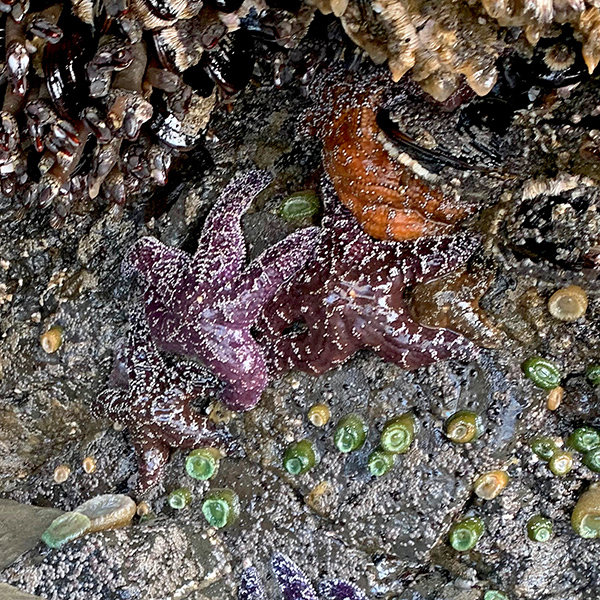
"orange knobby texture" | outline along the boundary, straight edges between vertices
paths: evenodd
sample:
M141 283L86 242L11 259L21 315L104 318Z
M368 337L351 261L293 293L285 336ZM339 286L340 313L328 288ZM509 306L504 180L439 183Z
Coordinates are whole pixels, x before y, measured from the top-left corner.
M311 128L323 140L323 164L341 202L348 207L368 234L381 240L406 240L433 235L446 235L453 231L456 224L474 212L478 208L450 197L417 176L411 168L401 164L389 154L379 136L380 130L376 120L381 103L382 87L354 77L340 82L331 82L323 87L322 94L326 112L319 124L311 123Z

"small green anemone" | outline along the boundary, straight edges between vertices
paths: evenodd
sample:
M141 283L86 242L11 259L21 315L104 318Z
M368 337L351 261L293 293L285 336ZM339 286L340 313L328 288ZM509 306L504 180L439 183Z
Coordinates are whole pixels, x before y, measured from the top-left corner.
M534 438L530 440L529 444L533 452L541 459L545 461L549 461L558 449L555 442L551 438L547 437L540 436Z
M406 413L390 420L384 425L381 436L380 443L382 449L388 452L400 454L407 452L414 439L415 431L415 417L410 413Z
M530 540L537 542L545 542L549 540L552 535L553 529L552 521L549 519L540 515L535 515L528 520L527 527L527 533Z
M318 455L312 442L306 438L288 445L283 458L283 465L287 472L293 475L299 475L305 473L314 467L318 461Z
M91 529L91 521L86 515L76 512L70 512L62 515L53 520L41 537L42 541L49 547L54 549L59 548L67 542L82 536Z
M591 450L584 455L583 460L584 465L594 472L600 472L600 448L597 447Z
M334 443L338 450L343 453L351 452L359 449L364 445L368 431L368 427L363 417L354 413L345 416L339 422L334 433Z
M391 470L394 465L396 457L396 453L388 452L380 448L378 448L371 453L368 459L368 468L371 475L378 477L382 476Z
M217 528L221 528L232 525L238 519L240 512L240 503L239 498L236 493L229 489L216 489L211 491L206 495L202 505L202 512L208 523L212 526Z
M600 447L600 432L591 427L585 426L579 428L572 432L568 438L567 443L572 448L581 453L585 453L596 448Z
M317 197L314 191L310 190L305 190L294 193L282 200L279 209L279 213L281 217L288 221L297 221L311 218L318 213L320 205Z
M546 390L551 390L560 385L561 375L559 368L552 362L539 356L533 356L522 363L522 369L524 373L536 386Z
M461 410L449 417L445 425L445 431L446 435L452 442L461 444L475 441L483 432L483 422L481 418L476 412L467 410Z
M600 484L593 484L587 491L582 494L574 508L571 519L571 524L576 533L582 537L587 539L600 538Z
M221 455L217 449L208 447L194 450L188 455L185 465L186 471L190 477L200 480L207 480L213 477L217 472Z
M456 550L462 552L470 550L475 546L484 533L485 527L483 520L478 517L468 517L453 524L449 532L449 538L451 546Z
M192 501L192 495L189 489L184 487L181 487L171 491L168 497L168 502L172 509L180 510L188 506Z

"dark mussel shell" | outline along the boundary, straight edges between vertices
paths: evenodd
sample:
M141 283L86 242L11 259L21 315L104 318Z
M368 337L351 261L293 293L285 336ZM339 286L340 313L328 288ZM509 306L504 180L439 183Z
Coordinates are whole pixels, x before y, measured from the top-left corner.
M231 33L226 37L212 50L204 53L201 63L215 83L226 93L232 95L245 88L252 76L255 62L255 52L253 36L242 28Z
M561 208L560 212L567 208L573 212L577 220L581 220L592 202L588 194L572 195L568 193L555 196L540 196L524 201L509 220L512 224L515 232L509 236L509 246L516 254L530 259L534 261L546 261L566 269L581 269L583 265L583 256L589 243L583 230L576 240L570 227L562 231L554 216L555 209Z
M43 60L43 64L47 87L54 106L62 118L76 118L89 101L89 94L85 68L88 61L92 58L95 46L89 43L91 32L81 31L85 28L80 24L79 28L65 34L57 44L46 44Z
M208 97L213 91L215 84L204 68L200 65L196 65L183 72L183 81L188 85L202 97Z
M382 108L377 115L377 124L389 140L393 142L401 151L405 152L414 159L425 165L428 169L435 173L439 173L443 167L448 166L461 170L468 170L489 171L483 167L475 165L454 156L447 151L439 148L431 149L424 147L406 133L400 129L399 125L392 120L388 110Z
M198 141L197 136L192 136L187 133L181 121L173 114L168 111L165 106L156 111L151 122L150 127L156 137L166 146L176 150L185 151L192 149Z

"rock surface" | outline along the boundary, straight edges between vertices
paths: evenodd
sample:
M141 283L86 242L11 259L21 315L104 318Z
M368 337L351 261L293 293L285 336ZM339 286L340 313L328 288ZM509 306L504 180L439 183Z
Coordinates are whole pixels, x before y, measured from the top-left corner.
M372 597L401 600L480 600L485 590L500 589L519 600L596 600L599 594L598 544L578 538L570 529L569 515L586 483L599 478L576 460L573 472L558 479L531 452L526 442L536 433L563 439L580 424L600 426L599 394L584 377L586 367L600 358L600 290L594 253L599 233L600 164L579 153L581 141L589 134L581 118L595 115L599 83L591 79L573 89L530 94L538 99L515 114L504 137L485 129L485 123L472 125L470 135L458 130L462 107L439 107L402 80L393 112L413 137L456 153L470 148L469 160L482 158L481 148L496 149L502 160L480 159L493 173L440 168L439 180L479 199L483 211L467 226L484 234L483 258L492 265L496 277L479 304L506 338L471 364L446 362L408 373L363 351L338 369L318 377L293 372L270 384L255 410L234 416L213 403L197 407L228 426L245 447L246 459L223 459L216 479L201 483L185 475L183 452L173 454L163 485L145 498L156 517L117 531L88 535L58 550L46 550L29 536L16 562L1 569L0 580L51 600L152 599L232 600L244 564L255 563L264 582L273 551L286 552L313 581L336 576L360 584ZM271 169L276 179L242 219L250 257L254 257L294 229L276 213L282 198L294 191L313 188L318 177L320 149L314 139L296 139L295 129L309 103L298 80L280 90L271 85L271 62L258 67L256 85L213 113L205 150L190 154L185 184L177 193L127 205L120 222L113 221L100 200L71 215L61 230L52 230L44 210L32 210L19 221L9 198L0 201L0 494L25 504L70 510L99 493L133 493L137 468L128 433L90 413L91 402L105 386L117 340L126 333L129 312L139 298L134 282L120 278L120 261L134 240L148 234L193 253L206 213L226 184L237 172L254 167ZM366 460L386 419L412 409L420 425L414 445L387 476L375 481L367 475ZM243 511L237 524L216 534L207 530L200 508L202 495L211 487L231 487L240 495ZM546 410L546 394L521 375L520 362L537 353L555 361L564 375L565 398L556 412ZM341 415L358 410L371 426L367 445L359 452L342 457L332 445L332 431ZM445 537L452 520L470 510L485 518L487 532L474 552L461 556L449 548ZM569 283L584 287L590 300L587 315L572 324L553 320L545 305L553 292ZM486 433L473 444L451 445L442 432L447 416L466 407L484 416ZM286 445L307 436L323 455L318 468L293 479L282 470L281 458ZM470 486L479 474L496 468L506 468L512 481L498 498L485 503L473 497ZM554 520L555 535L549 544L534 544L525 536L525 522L538 511ZM55 354L45 354L39 343L40 335L55 323L63 327L63 344ZM167 507L167 493L185 484L195 496L190 508L177 512ZM329 404L333 416L326 428L314 429L305 414L317 401ZM65 483L55 484L52 472L63 463L72 469ZM82 460L93 455L97 470L85 472ZM497 110L476 99L477 111Z
M7 567L23 554L29 550L39 545L41 535L55 518L63 512L52 508L41 508L4 499L0 499L0 569Z

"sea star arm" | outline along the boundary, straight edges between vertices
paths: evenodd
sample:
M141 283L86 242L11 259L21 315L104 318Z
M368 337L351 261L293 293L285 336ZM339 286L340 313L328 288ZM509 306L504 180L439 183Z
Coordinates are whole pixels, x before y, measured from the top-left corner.
M176 365L175 369L180 375L183 381L187 381L193 386L207 391L218 388L220 384L214 374L208 369L206 367L195 362L184 362Z
M147 236L137 240L129 250L123 264L123 273L127 275L133 272L139 273L147 284L152 288L159 297L170 297L180 277L189 267L191 260L189 254L177 248L167 246L155 238Z
M130 428L131 441L136 455L138 459L138 477L136 489L139 494L142 494L162 480L165 468L168 462L170 454L169 446L160 440L155 434L150 427L140 426Z
M478 348L471 342L459 334L447 329L428 328L406 319L400 326L396 326L395 333L386 333L378 329L371 330L362 338L366 345L374 348L377 354L387 361L393 362L406 369L414 369L429 365L441 360L451 359L462 360L471 360L478 352Z
M286 556L279 553L275 553L272 558L272 569L281 591L283 600L317 600L315 592L312 586L306 577L294 562Z
M217 202L211 210L204 225L196 253L193 258L193 269L199 282L207 279L221 286L224 280L228 280L239 273L243 267L245 256L245 244L241 226L241 216L247 209L257 194L271 182L271 176L266 172L253 170L245 173L237 177L226 186Z
M342 580L327 580L319 583L319 595L325 600L367 600L367 598L363 591L353 584Z
M211 421L205 416L194 410L189 403L195 395L200 396L203 390L197 389L195 394L187 394L188 390L182 390L186 383L175 379L170 383L171 389L163 393L152 402L150 410L151 425L154 436L170 447L185 448L193 448L212 445L226 448L235 443L232 437L225 429L216 429Z
M231 410L240 411L249 410L257 404L268 382L268 372L262 352L256 341L252 337L249 332L240 332L238 336L223 341L219 354L214 354L210 363L211 369L226 381L226 385L221 395L222 402ZM234 355L235 360L227 359Z
M386 243L392 251L396 251L398 257L397 266L403 274L404 280L407 284L414 284L438 277L455 270L466 262L479 245L479 240L475 237L464 234L459 234L455 236L426 238L404 244L395 242Z
M263 587L260 581L256 568L253 567L245 569L242 576L238 593L238 600L267 600L267 598Z
M262 253L241 275L228 293L230 299L230 309L232 318L243 326L249 326L254 322L265 305L274 295L278 288L298 270L303 266L316 244L319 231L315 226L295 232Z
M128 416L126 408L126 403L127 391L121 388L113 388L112 387L104 390L97 396L93 403L93 408L94 412L98 412L115 421L124 423Z

